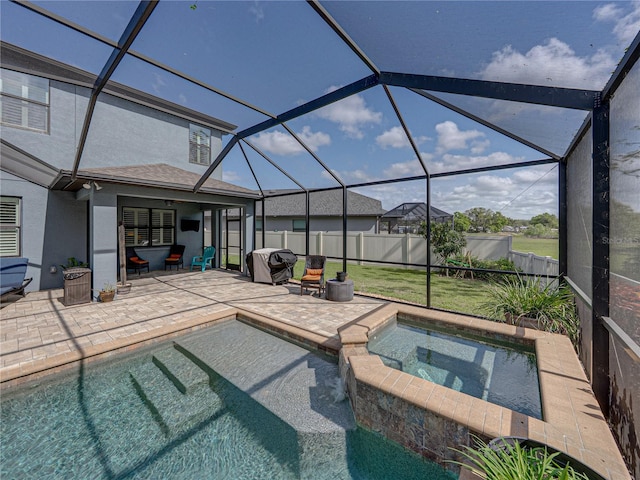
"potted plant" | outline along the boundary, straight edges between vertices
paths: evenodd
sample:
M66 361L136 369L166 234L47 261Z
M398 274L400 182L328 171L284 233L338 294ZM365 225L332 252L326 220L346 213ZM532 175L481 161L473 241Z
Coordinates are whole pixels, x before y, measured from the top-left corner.
M65 265L60 265L60 266L63 270L63 271L68 269L75 268L86 268L88 267L88 263L81 261L78 260L74 257L69 257L67 260L67 264Z
M116 287L113 285L109 283L105 283L102 289L99 293L99 298L101 302L110 302L114 299L116 291Z
M540 277L529 279L518 275L506 279L499 283L492 285L487 293L487 299L481 307L487 316L499 320L504 319L507 323L567 335L574 345L578 346L579 322L572 292L566 283L558 281L543 283Z

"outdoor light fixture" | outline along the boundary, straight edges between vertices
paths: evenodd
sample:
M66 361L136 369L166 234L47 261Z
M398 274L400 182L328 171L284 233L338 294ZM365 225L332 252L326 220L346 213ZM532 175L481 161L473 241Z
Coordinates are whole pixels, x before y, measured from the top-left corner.
M82 187L85 189L89 190L93 187L92 186L98 191L102 189L103 187L98 184L97 182L93 181L88 181L84 183L83 183Z
M166 200L164 201L165 205L169 207L173 205L173 201L171 200Z

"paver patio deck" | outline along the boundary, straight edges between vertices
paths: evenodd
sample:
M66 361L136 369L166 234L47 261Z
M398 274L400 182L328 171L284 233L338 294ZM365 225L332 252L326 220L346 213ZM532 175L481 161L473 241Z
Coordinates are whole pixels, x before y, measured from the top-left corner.
M330 302L312 295L299 296L299 287L295 284L276 286L251 282L247 277L222 270L208 270L204 272L152 272L148 275L130 277L131 289L129 293L118 295L115 301L108 303L96 302L70 306L63 305L63 289L33 292L13 303L4 305L0 312L0 379L3 387L16 384L55 369L59 370L73 362L117 350L134 348L146 339L164 337L203 325L226 315L233 316L238 309L269 317L282 323L330 339L337 341L339 327L379 307L384 302L361 297L342 303Z

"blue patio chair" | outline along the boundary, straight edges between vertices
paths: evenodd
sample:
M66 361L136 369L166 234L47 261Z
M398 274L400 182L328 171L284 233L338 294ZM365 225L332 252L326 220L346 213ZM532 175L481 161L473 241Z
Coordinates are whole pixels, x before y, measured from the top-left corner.
M199 256L193 256L191 264L190 271L193 271L194 266L200 266L202 272L204 272L207 265L213 269L213 260L215 253L215 247L211 246L204 247L203 255Z
M0 257L0 298L4 299L7 296L17 294L24 296L24 289L32 280L32 278L25 278L28 262L28 258L16 257Z

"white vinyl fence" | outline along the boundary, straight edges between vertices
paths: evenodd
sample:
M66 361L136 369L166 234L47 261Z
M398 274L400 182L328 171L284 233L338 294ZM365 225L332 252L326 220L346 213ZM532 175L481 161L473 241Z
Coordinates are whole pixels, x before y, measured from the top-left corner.
M347 257L353 259L360 265L372 261L426 265L427 242L423 236L408 234L377 234L365 232L347 232ZM512 244L510 236L472 236L467 238L465 253L469 250L474 257L494 260L505 258L511 259L522 272L545 276L557 276L559 271L558 261L549 257L543 257L528 253L515 252L511 248ZM262 245L260 231L256 236L256 249L265 247L291 250L298 255L305 255L305 232L277 231L265 232L265 245ZM341 232L310 232L309 254L341 258L343 254L343 237ZM432 264L438 263L438 258L432 254ZM230 232L231 238L238 232ZM231 243L239 240L230 238Z
M513 261L516 267L521 269L524 273L530 273L543 276L555 277L559 275L559 261L548 256L545 257L536 255L530 252L528 253L524 253L510 250L508 258Z

